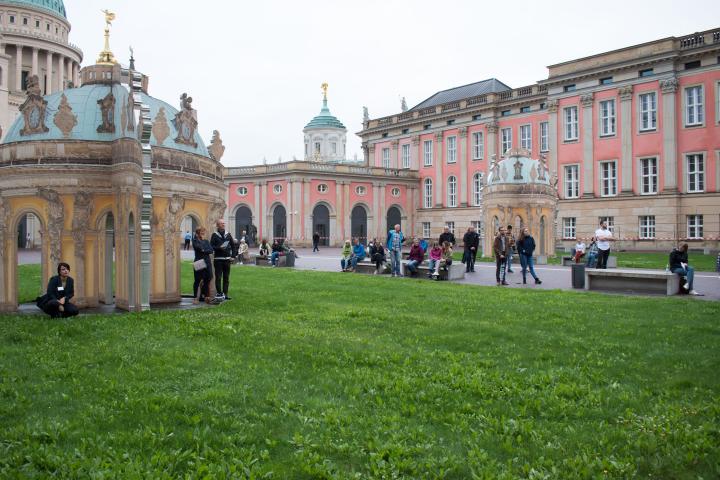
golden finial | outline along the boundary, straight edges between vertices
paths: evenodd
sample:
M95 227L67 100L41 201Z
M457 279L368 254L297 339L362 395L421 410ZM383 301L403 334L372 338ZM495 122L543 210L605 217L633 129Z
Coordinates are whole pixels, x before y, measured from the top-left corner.
M98 64L111 65L116 64L117 62L114 57L114 55L111 51L109 45L110 26L116 17L115 13L111 12L108 10L101 10L102 14L104 12L106 25L105 30L105 43L103 51L100 52L97 62Z
M323 90L323 94L324 100L327 100L327 94L328 86L329 86L327 82L323 82L325 83L322 83L321 88Z

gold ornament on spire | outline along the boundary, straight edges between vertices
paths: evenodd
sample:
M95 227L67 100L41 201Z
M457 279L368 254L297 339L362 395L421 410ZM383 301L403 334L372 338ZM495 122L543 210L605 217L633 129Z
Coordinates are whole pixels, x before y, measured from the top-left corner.
M323 94L324 100L327 100L327 91L329 86L327 82L323 82L325 83L322 83L321 88L323 90Z
M110 49L109 42L110 31L110 27L112 23L116 17L115 13L111 12L108 10L102 10L105 16L105 20L106 24L104 38L105 36L104 49L100 53L96 64L105 65L112 65L117 64L114 55Z

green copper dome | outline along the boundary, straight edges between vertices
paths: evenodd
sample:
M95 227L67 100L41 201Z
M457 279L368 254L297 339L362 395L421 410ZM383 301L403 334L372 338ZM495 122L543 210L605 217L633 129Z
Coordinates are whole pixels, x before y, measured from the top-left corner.
M8 4L48 11L67 20L66 12L63 1L61 0L0 0L0 4Z
M345 130L346 128L336 117L331 114L327 105L327 98L323 98L323 106L319 114L310 121L305 127L305 129L318 128L336 128Z

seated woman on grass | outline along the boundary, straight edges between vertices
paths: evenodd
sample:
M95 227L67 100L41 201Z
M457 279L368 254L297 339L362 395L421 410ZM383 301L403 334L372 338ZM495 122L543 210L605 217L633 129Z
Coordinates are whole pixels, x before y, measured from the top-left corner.
M46 294L37 299L37 306L52 318L63 318L72 317L78 315L79 311L78 307L70 302L74 295L74 282L73 278L69 276L70 270L69 264L62 262L57 267L58 275L51 277L49 281Z
M443 250L437 241L433 241L432 246L429 251L428 261L429 263L429 270L427 276L429 278L437 278L439 275L439 270L442 258Z
M418 238L414 238L409 254L408 261L406 266L410 273L414 276L418 271L418 267L424 260L424 252L421 246L420 246Z
M377 274L385 269L386 258L386 254L385 249L382 243L375 239L374 238L370 245L370 257L371 261L375 264L376 268L373 274Z
M352 248L350 240L346 240L342 248L341 253L341 267L343 272L350 271L351 266Z

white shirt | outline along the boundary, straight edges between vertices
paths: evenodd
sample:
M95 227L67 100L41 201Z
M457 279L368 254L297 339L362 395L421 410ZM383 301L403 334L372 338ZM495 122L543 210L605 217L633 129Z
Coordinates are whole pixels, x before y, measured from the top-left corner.
M575 247L576 252L581 253L585 253L586 247L585 243L583 242L578 242Z
M602 230L604 229L596 229L595 236L597 241L597 245L599 250L610 250L610 242L605 239L612 238L612 232L608 229Z

